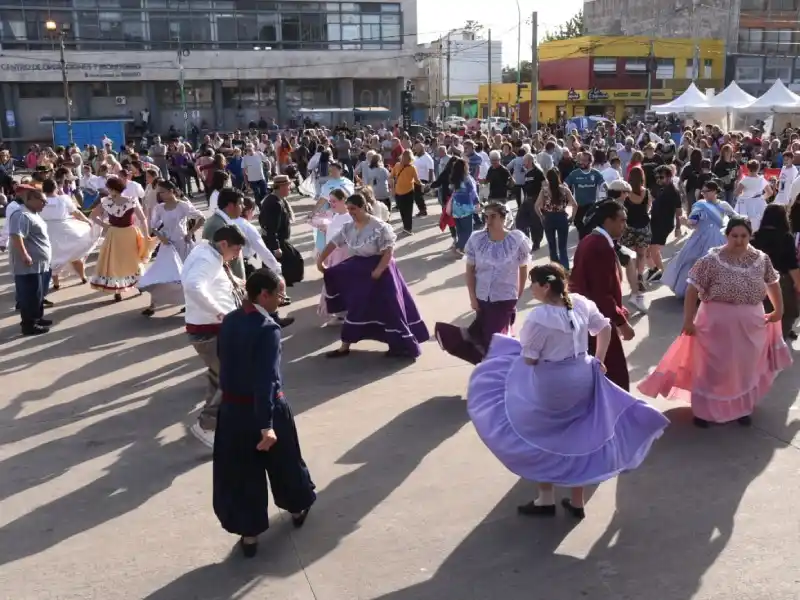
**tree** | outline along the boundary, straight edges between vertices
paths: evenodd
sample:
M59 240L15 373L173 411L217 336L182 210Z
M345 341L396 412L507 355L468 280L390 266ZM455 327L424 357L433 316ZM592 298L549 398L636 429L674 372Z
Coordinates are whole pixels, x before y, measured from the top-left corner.
M484 25L477 21L473 20L467 20L461 30L472 33L477 36L479 34L484 30Z
M517 83L517 70L516 66L508 66L503 68L502 75L502 83ZM531 61L523 60L520 66L521 75L520 80L522 82L530 82L532 74L531 65Z
M571 39L579 37L584 34L584 25L583 12L579 11L578 13L563 24L559 25L554 31L548 31L544 36L543 41L550 41Z

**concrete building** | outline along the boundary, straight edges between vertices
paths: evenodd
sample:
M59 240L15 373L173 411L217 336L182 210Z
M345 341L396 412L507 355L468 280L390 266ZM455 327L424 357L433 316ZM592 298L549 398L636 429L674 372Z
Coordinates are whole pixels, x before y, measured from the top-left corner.
M418 74L416 0L400 0L393 2L324 2L229 0L0 0L0 132L7 143L49 140L51 126L42 120L65 117L58 37L44 27L52 19L63 30L73 118L131 117L136 120L144 109L150 112L151 131L164 131L172 125L182 131L184 124L184 101L189 122L212 129L231 130L263 117L284 122L297 117L301 108L386 107L395 118L400 112L400 93L408 78ZM186 82L182 99L180 77Z
M796 58L800 49L800 2L796 0L584 0L584 21L587 35L643 35L661 38L681 37L699 40L711 38L725 41L725 83L735 80L743 89L754 95L762 94L779 78L795 91L800 90L800 62Z

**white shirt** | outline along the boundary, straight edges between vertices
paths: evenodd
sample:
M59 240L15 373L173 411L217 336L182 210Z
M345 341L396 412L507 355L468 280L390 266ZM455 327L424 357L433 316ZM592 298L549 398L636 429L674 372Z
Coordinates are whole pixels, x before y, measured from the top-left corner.
M487 153L482 151L476 154L480 157L482 161L480 166L479 173L479 179L485 179L491 164L489 157Z
M330 243L333 238L338 234L346 223L352 222L352 218L348 212L333 215L326 229L326 245ZM378 204L382 204L379 201Z
M141 203L145 195L145 192L142 186L137 182L132 180L128 182L122 195L125 196L138 199Z
M231 221L238 226L246 238L246 243L243 249L244 256L248 258L259 258L266 267L279 274L281 273L281 265L264 243L262 238L257 228L244 218L240 217Z
M786 205L791 204L792 200L797 196L791 197L790 195L793 183L798 175L798 169L792 163L791 165L782 167L778 180L778 192L774 201L777 204Z
M608 186L614 181L623 179L618 171L609 165L608 167L600 171L606 185L600 187L598 193L598 198L602 199L607 197L607 190Z
M742 191L739 197L741 199L746 199L763 198L763 193L769 184L767 180L762 175L752 176L749 175L742 178L739 183L742 185Z
M0 234L0 247L7 247L9 239L9 228L10 218L13 214L21 209L23 205L21 203L14 201L10 201L6 207L5 219L3 225L2 231Z
M222 255L208 242L203 239L191 252L184 262L181 274L181 279L185 300L185 323L193 325L219 324L218 315L224 315L234 310L236 306L233 295L233 286L229 277L224 271Z
M242 164L248 181L263 181L265 178L263 168L264 155L260 152L256 152L252 155L246 154L242 157Z
M414 158L413 164L421 181L428 182L432 182L431 174L434 170L434 161L428 153L424 152L421 156Z
M209 212L214 212L218 209L218 204L219 190L214 190L211 194L209 198Z

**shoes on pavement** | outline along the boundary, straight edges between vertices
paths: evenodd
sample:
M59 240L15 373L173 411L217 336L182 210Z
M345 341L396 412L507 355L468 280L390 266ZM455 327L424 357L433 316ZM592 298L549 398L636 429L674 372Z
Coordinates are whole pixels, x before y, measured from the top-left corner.
M585 511L583 507L575 507L568 498L563 498L561 502L562 507L572 516L578 519L585 519Z
M42 326L42 325L37 324L32 326L28 327L22 329L22 335L27 336L31 336L45 334L50 331L49 327Z
M36 324L42 327L48 328L52 326L53 325L53 321L49 319L45 319L43 318L38 320Z
M647 313L647 307L645 303L643 294L631 294L627 302L638 311L643 313Z
M536 505L534 501L528 503L517 507L518 514L526 516L548 517L551 516L555 516L556 512L555 504L543 505Z
M201 442L209 448L213 448L214 444L214 439L215 435L213 430L204 430L197 421L190 427L190 432Z

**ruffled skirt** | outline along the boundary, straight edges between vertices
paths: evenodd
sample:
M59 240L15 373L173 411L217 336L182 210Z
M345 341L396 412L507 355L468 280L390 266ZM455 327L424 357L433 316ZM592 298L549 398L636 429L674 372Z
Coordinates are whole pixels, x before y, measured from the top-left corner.
M183 264L177 248L173 245L161 243L157 256L139 279L137 287L142 291L150 292L153 303L160 306L167 305L181 305L185 302L181 280L181 272Z
M90 279L91 288L104 292L115 294L136 287L142 271L142 264L149 258L152 248L150 239L143 236L137 227L132 226L126 227L115 227L111 226L106 232L103 243L100 249L94 275Z
M96 227L82 221L72 218L62 221L47 221L48 235L51 243L52 253L51 268L54 274L58 274L61 269L73 261L84 259L93 251L99 240L99 232Z
M495 335L487 356L474 370L469 382L467 404L470 417L482 441L509 470L523 478L539 482L574 487L599 483L641 465L653 444L670 422L660 412L621 389L604 376L597 360L586 355L558 362L541 362L535 366L526 364L518 341L507 336Z

